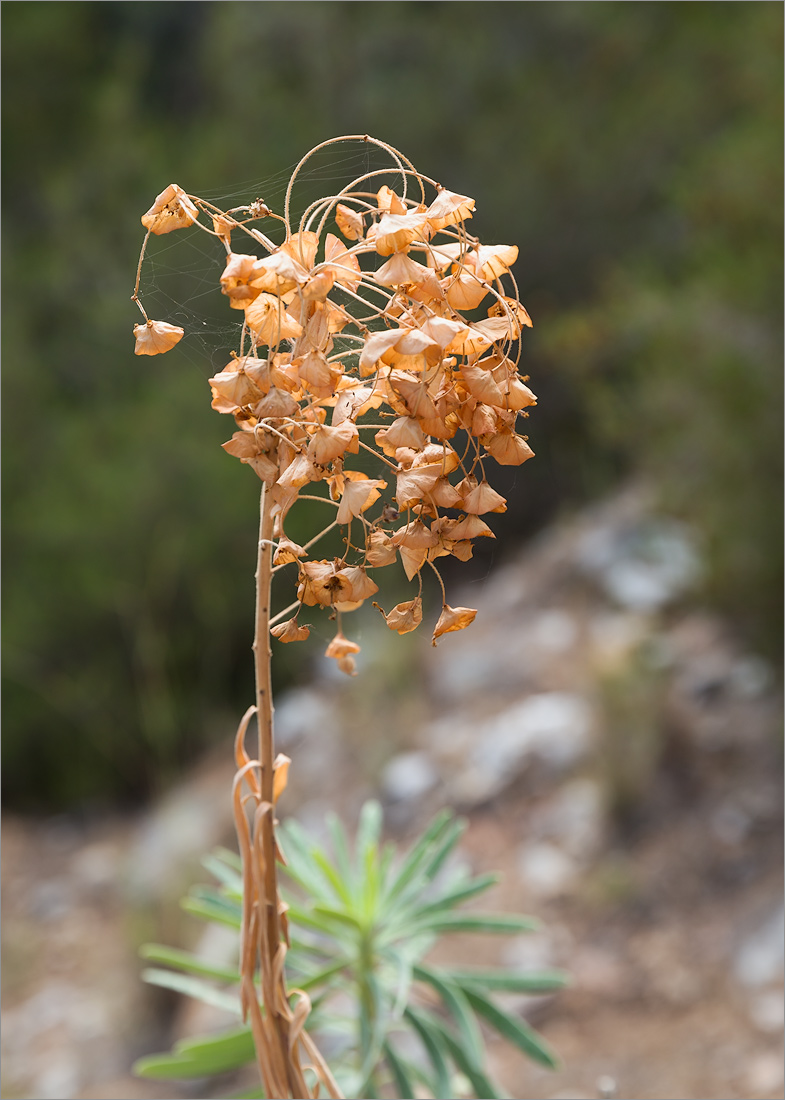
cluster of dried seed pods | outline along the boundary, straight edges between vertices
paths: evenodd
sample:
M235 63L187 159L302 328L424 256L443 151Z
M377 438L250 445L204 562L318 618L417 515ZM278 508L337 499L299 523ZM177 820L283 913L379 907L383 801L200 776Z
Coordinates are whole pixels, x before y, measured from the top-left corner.
M532 325L510 271L519 253L515 245L483 245L466 230L476 203L419 174L403 156L381 142L373 142L390 154L398 184L375 186L390 170L371 171L310 205L295 228L289 215L292 185L314 150L302 159L290 181L283 217L260 202L226 212L170 184L142 219L150 235L196 226L221 238L228 256L219 284L231 307L244 315L239 347L225 368L210 379L213 408L234 418L236 429L223 448L252 468L267 487L274 519L274 567L297 564L297 601L289 618L272 626L272 634L284 643L306 639L310 629L299 621L303 606L327 608L338 619L337 634L326 651L345 672L353 672L357 645L344 637L339 616L377 593L374 571L399 560L409 579L418 583L417 595L384 614L388 627L403 634L418 627L422 617L421 570L445 555L469 559L476 537L494 537L484 516L507 509L505 499L488 484L487 464L519 465L533 455L517 421L537 400L518 372L521 328ZM286 536L286 517L299 500L317 497L334 511L327 526L303 547ZM137 354L156 354L174 345L184 333L179 328L146 318L136 329ZM344 528L346 550L341 558L312 558L311 547L336 524ZM432 638L464 627L474 619L474 609L448 607L446 598ZM286 227L283 242L277 245L251 223L261 218L272 218ZM232 238L245 237L244 251L235 251Z

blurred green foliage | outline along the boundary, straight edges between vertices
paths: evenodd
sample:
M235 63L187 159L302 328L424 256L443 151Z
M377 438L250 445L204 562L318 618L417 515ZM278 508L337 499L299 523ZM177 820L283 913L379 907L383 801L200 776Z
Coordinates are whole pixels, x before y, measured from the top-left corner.
M286 862L283 872L289 931L285 964L288 989L310 997L307 1029L321 1047L323 1037L330 1044L329 1064L342 1094L347 1097L416 1096L415 1081L424 1084L429 1096L446 1099L457 1094L459 1075L467 1079L461 1095L494 1098L504 1095L485 1071L486 1051L479 1024L481 1018L534 1062L553 1070L559 1060L542 1037L516 1014L496 1002L498 993L547 994L564 987L570 981L565 971L432 967L424 962L434 945L450 933L512 935L538 931L540 922L529 917L461 909L463 903L482 894L499 880L494 873L473 877L450 860L465 825L444 810L402 855L391 842L381 843L382 810L371 800L362 808L353 845L335 814L326 818L332 844L323 847L291 818L279 830ZM219 1035L197 1036L176 1044L172 1052L143 1057L133 1068L139 1076L163 1079L202 1078L253 1064L254 1050L250 1023ZM141 956L166 966L149 968L142 975L147 981L241 1016L238 969L214 966L189 953L157 944L144 944ZM182 901L182 908L202 920L241 930L243 910L242 862L235 854L219 848L202 862L221 885L194 887ZM433 1000L439 1000L443 1016L432 1013Z
M227 306L215 289L215 257L201 239L150 245L157 317L186 327L189 334L165 360L134 359L130 329L138 316L129 300L142 233L139 217L169 181L208 197L262 198L275 206L286 171L315 143L341 133L374 133L402 149L422 171L477 199L476 231L484 241L518 243L520 295L535 319L524 360L541 403L528 425L537 461L503 474L499 488L516 494L496 531L509 537L530 534L558 510L640 472L653 481L667 506L696 524L709 561L708 592L763 649L781 645L782 7L771 3L640 4L428 3L22 2L2 6L3 216L4 757L7 805L96 805L146 794L219 734L251 697L250 640L257 481L219 451L227 429L209 407L206 379L228 359Z

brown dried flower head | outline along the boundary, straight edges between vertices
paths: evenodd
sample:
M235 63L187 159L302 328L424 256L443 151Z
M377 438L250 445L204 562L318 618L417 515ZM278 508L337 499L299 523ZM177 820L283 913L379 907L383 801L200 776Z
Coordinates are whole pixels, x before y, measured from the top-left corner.
M384 616L390 629L402 634L417 628L422 618L422 571L426 566L438 576L444 601L432 640L471 624L475 609L449 607L435 562L445 555L467 560L477 537L494 537L484 517L507 510L505 498L492 487L493 464L519 465L534 455L517 422L537 400L518 371L522 331L532 323L519 298L512 268L518 256L517 245L481 243L466 227L475 212L475 199L450 191L415 170L408 160L385 143L367 138L328 141L305 156L292 174L283 211L275 214L261 201L225 212L171 184L141 219L151 234L196 227L222 241L227 262L215 281L244 322L234 358L210 380L213 408L234 419L234 432L223 448L253 470L266 486L275 513L275 570L296 567L297 611L271 630L282 643L309 636L296 620L302 605L337 618L337 633L326 653L351 675L358 646L344 637L340 614L359 607L379 590L372 573L398 560L417 591ZM390 158L390 171L369 171L343 189L312 203L296 225L290 218L292 187L312 156L327 145L358 139L380 147ZM341 558L310 557L319 532L303 548L285 535L287 517L300 500L319 497L331 514L324 531L340 527L346 548ZM136 326L137 355L168 351L183 335L182 329L146 318ZM262 216L282 224L285 238L277 244L251 223Z

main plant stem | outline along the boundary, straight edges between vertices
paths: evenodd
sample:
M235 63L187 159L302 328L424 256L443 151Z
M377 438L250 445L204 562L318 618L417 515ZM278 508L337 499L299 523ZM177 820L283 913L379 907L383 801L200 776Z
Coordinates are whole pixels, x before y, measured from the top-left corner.
M256 576L256 603L255 630L253 646L255 673L259 761L261 765L261 797L263 802L273 803L274 764L273 708L272 701L270 635L269 631L272 570L272 542L274 522L267 497L267 487L263 483L260 502L260 521Z
M264 911L259 914L259 942L263 1000L268 1017L272 1020L281 1063L286 1067L290 1097L303 1097L301 1072L293 1066L289 1038L289 1020L279 1012L279 996L285 997L285 987L277 988L283 978L278 957L281 947L274 822L274 746L270 635L269 630L272 571L272 543L274 523L267 488L263 483L260 501L260 521L256 576L256 607L253 649L254 656L260 784L259 822L264 882Z
M302 1100L317 1095L322 1084L334 1100L341 1100L342 1094L315 1043L303 1027L311 1006L306 994L302 990L287 991L284 966L288 941L284 908L278 893L274 807L276 792L271 673L270 606L274 520L266 485L261 492L256 578L256 610L253 648L256 686L255 706L249 709L240 724L235 745L238 769L233 787L233 803L243 868L243 912L241 938L241 995L244 1019L250 1022L259 1070L266 1095L272 1100ZM250 760L245 749L245 733L253 711L257 716L258 760ZM311 1090L305 1078L303 1061L318 1077L319 1089ZM248 802L254 807L251 825L247 811Z

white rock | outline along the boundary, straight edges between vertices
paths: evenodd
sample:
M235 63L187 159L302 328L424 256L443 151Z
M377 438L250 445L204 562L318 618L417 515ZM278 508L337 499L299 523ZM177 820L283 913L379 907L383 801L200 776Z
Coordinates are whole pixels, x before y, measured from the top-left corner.
M588 703L576 693L550 692L530 696L522 701L484 720L442 719L426 728L424 740L440 754L457 761L460 769L450 784L452 795L460 801L476 804L495 795L510 783L534 760L539 760L558 772L568 770L584 756L590 745L592 713Z
M560 692L551 692L533 695L498 714L485 723L475 751L475 760L485 766L490 763L500 775L517 766L529 755L536 755L557 768L566 768L579 760L588 747L591 722L591 711L585 700L575 694Z
M608 1075L602 1075L597 1080L596 1085L597 1093L601 1100L614 1100L618 1095L618 1087L615 1079Z
M553 840L570 856L577 859L587 859L594 855L601 845L605 826L605 817L602 792L598 783L588 778L579 778L564 785L536 811L532 820L532 828L541 839Z
M785 1006L782 989L770 989L759 993L751 999L749 1007L750 1017L757 1028L763 1032L774 1033L782 1031L785 1026Z
M622 529L611 526L601 526L589 531L579 542L577 556L579 567L597 579L609 597L623 606L637 611L656 611L692 587L700 576L700 563L688 531L682 525L662 520L640 522Z
M782 1056L778 1053L763 1053L752 1058L747 1064L744 1076L744 1081L748 1090L747 1094L752 1097L775 1092L782 1089L784 1074Z
M72 1051L60 1050L44 1059L44 1065L36 1076L35 1080L36 1090L35 1095L42 1100L67 1100L78 1095L82 1084L82 1078L76 1054Z
M507 636L508 650L502 654L492 643L481 646L471 645L458 638L448 649L446 644L431 655L432 689L436 697L453 706L480 693L489 692L504 686L510 677L510 654L514 654L518 678L520 683L522 658L520 646Z
M420 750L400 754L392 758L385 767L382 774L382 787L388 798L398 801L410 801L421 797L436 786L439 780L439 775L429 755Z
M739 982L749 987L762 986L777 980L782 975L785 952L783 941L785 930L785 909L780 909L751 934L747 935L736 952L734 960L734 969Z
M337 732L334 710L324 692L306 688L297 688L284 693L275 705L274 722L276 746L283 749L299 741L318 734L319 738L333 737Z
M545 897L551 897L562 893L574 882L577 875L577 869L573 861L560 849L554 845L545 843L527 844L519 853L518 868L523 883L531 891Z
M763 659L753 656L740 659L733 665L730 675L731 688L737 697L743 699L755 699L764 694L771 685L773 679L771 667Z
M186 867L194 865L221 840L232 826L229 801L226 792L231 781L229 777L220 803L211 799L200 800L194 790L186 789L172 792L154 811L144 818L128 854L122 883L125 894L138 902L146 903L182 891Z
M512 971L544 970L557 965L553 936L548 930L536 933L524 934L515 937L505 944L502 950L502 964Z
M577 624L573 616L563 610L557 609L550 609L541 613L535 618L531 628L531 639L534 645L550 653L556 654L565 652L575 644L578 634Z
M723 843L732 846L739 844L748 836L752 825L752 820L749 814L734 802L727 801L721 804L712 814L710 820L711 829L715 836Z

